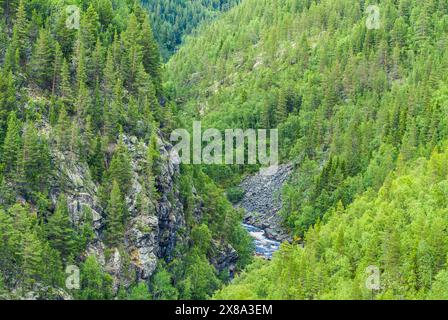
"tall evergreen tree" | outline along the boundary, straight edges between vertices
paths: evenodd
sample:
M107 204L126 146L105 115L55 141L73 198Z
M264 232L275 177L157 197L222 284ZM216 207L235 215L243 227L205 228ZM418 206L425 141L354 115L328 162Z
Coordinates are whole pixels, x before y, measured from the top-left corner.
M62 257L67 258L72 254L75 246L75 240L76 240L72 222L71 222L68 209L66 196L62 194L59 197L57 204L55 212L48 218L48 222L46 225L46 234L51 246L60 252Z
M109 245L113 247L118 247L123 243L124 231L124 226L125 212L124 201L120 189L118 182L115 179L112 184L112 188L108 205L106 223L106 240Z
M2 156L2 163L4 167L4 173L6 176L13 175L17 173L17 169L18 162L20 158L21 146L21 123L17 118L15 112L11 112L8 119L8 127L5 140L3 145Z

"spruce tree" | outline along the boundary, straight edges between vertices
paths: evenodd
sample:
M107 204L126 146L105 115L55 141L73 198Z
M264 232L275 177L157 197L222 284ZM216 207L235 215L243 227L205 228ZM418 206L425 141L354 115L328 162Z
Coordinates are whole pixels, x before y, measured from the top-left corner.
M27 52L29 49L29 26L26 14L24 2L25 1L21 0L17 9L16 16L14 23L13 34L11 42L14 53L17 49L18 55L18 61L22 66L25 64L27 56Z
M53 71L52 64L54 60L53 45L50 33L44 29L39 30L39 35L33 54L31 64L31 76L39 87L44 90L51 88L51 84L53 77Z
M144 19L141 26L141 31L140 44L143 49L143 54L142 61L146 71L150 75L155 87L157 95L160 95L162 89L161 85L162 81L161 76L161 61L160 52L156 42L148 19Z
M23 235L22 249L21 254L22 265L21 266L23 276L22 280L23 288L26 289L31 289L33 285L41 280L40 276L42 271L42 255L43 251L42 244L35 230L31 230Z
M125 145L123 141L123 137L121 136L110 165L108 173L109 181L117 181L121 191L125 196L128 195L132 186L132 168L129 154Z
M112 296L112 277L106 273L104 273L95 256L89 255L86 260L82 265L80 274L81 276L80 280L81 288L80 292L76 292L78 298L82 300L97 300L110 299Z
M92 4L90 4L86 12L83 13L81 18L80 25L80 39L89 56L94 49L95 43L98 37L99 28L100 28L98 15L95 10Z
M72 98L73 91L72 90L71 77L68 64L65 58L64 57L61 68L61 73L60 77L61 81L59 87L59 91L61 96L65 101L69 102Z
M46 140L39 135L35 127L32 123L26 123L22 137L23 142L23 146L19 170L22 172L22 179L25 181L21 181L25 192L46 192L48 187L51 174L50 154L48 145Z
M16 91L14 83L12 71L4 69L3 71L0 71L1 76L0 79L0 141L4 140L4 135L6 128L6 124L10 111L16 110L17 102L16 95Z
M103 89L104 95L107 101L111 100L113 94L113 90L116 79L116 75L115 70L113 56L111 49L109 49L107 53L106 61L105 66L103 73Z
M95 182L101 183L102 181L104 170L104 157L102 149L102 144L101 137L97 136L94 143L93 149L93 153L90 157L89 162L90 172Z
M283 123L286 119L288 115L287 105L286 96L285 90L282 88L279 92L278 100L276 110L276 119L277 125Z
M15 112L11 112L8 119L8 128L6 133L6 137L3 145L2 156L2 162L4 170L4 174L7 176L13 175L17 173L17 167L20 155L21 147L21 123L17 118Z
M64 194L60 194L59 198L57 203L55 212L49 217L46 226L46 234L51 246L60 252L63 258L68 258L73 252L75 244L75 235L70 218L67 204L67 200Z
M56 93L57 88L60 86L62 69L63 58L61 49L59 43L56 42L55 46L54 57L53 66L52 87L51 92L52 90L52 92L53 97Z
M124 200L117 180L114 180L112 184L112 188L109 199L107 211L106 226L106 240L109 245L113 247L118 247L123 243L124 231L125 207Z

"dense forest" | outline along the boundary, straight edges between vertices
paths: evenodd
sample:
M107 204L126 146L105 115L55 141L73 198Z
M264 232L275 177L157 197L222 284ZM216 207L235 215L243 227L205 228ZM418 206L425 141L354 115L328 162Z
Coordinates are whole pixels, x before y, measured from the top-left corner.
M168 64L167 92L179 103L184 118L200 119L210 128L279 128L281 161L295 164L294 175L282 190L284 226L294 234L296 243L284 245L271 262L258 262L250 267L227 288L217 294L216 298L245 299L253 298L272 299L371 299L373 293L365 287L367 266L379 267L382 287L374 295L380 299L447 298L447 196L446 143L448 136L448 4L445 0L416 1L412 0L378 1L380 27L368 28L367 1L333 0L323 1L301 0L247 0L190 38ZM248 168L222 166L208 169L210 176L224 186L232 186Z
M228 10L233 6L239 3L242 0L191 0L187 1L183 0L141 0L143 6L149 10L150 14L151 24L163 58L166 60L176 51L181 43L184 36L191 34L195 28L200 26L203 23L208 22L217 17L220 13Z
M251 241L240 224L241 214L233 210L220 189L198 168L179 167L172 163L167 155L166 133L174 126L173 105L164 95L161 57L153 35L147 11L138 2L121 0L75 1L48 1L44 0L22 1L0 1L1 20L0 57L0 226L0 294L1 298L58 299L62 298L91 299L206 299L228 279L230 275L251 260Z

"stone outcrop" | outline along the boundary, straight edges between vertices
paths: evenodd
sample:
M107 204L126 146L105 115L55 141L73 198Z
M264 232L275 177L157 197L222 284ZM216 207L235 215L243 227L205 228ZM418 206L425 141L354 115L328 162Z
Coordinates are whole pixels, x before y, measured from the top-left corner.
M271 175L266 175L259 173L244 179L240 186L244 191L244 197L237 206L243 208L246 212L244 219L246 223L257 227L266 231L266 236L270 239L278 241L291 241L290 237L282 227L282 219L278 213L282 207L281 196L281 191L282 187L292 173L293 166L289 164L279 166L277 170Z
M97 195L99 187L92 180L89 169L86 163L78 160L75 156L54 151L52 155L57 175L55 180L59 184L52 187L51 199L55 205L61 191L66 195L71 219L76 224L81 220L84 208L89 206L93 215L95 237L86 250L86 255L93 254L108 273L112 275L114 280L114 288L116 292L121 286L128 287L135 281L148 280L155 270L159 259L172 260L175 247L178 242L186 243L188 239L179 237L178 230L186 226L184 211L179 190L176 182L180 174L180 168L176 161L170 155L172 146L159 135L158 141L160 156L155 184L157 194L149 201L148 208L144 213L137 209L138 195L143 191L141 177L145 176L143 172L145 165L147 150L147 146L135 137L124 136L123 140L129 151L133 173L133 179L132 188L125 200L129 213L129 218L126 226L123 249L107 248L103 242L106 212L101 206ZM238 257L235 250L227 244L216 244L216 256L210 259L212 264L220 271L226 268L233 271ZM195 219L199 221L202 214L202 202L193 185L193 194L197 201L194 211Z

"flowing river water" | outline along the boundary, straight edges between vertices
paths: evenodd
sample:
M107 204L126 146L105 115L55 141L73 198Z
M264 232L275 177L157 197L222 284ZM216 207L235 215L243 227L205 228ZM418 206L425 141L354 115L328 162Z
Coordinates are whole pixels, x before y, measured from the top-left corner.
M261 229L251 225L247 224L243 224L246 230L247 230L254 240L255 250L255 254L263 257L266 259L271 259L274 252L278 250L280 246L280 242L268 239L266 236L265 231Z

